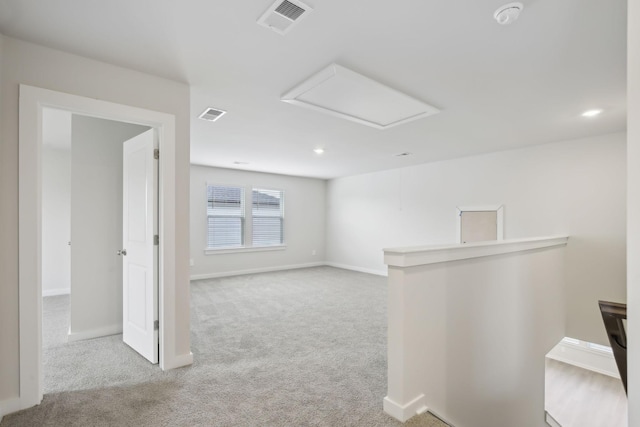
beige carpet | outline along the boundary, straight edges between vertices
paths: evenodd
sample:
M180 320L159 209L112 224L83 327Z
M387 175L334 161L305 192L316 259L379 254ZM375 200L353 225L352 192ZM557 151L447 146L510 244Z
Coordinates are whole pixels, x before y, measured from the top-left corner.
M386 393L386 278L326 267L192 282L192 345L195 361L194 366L165 372L149 364L121 342L121 335L73 343L65 343L68 326L68 297L45 298L44 346L45 398L40 406L4 417L1 426L354 426L402 426L382 411L382 400ZM440 427L446 426L428 413L405 424L411 426Z

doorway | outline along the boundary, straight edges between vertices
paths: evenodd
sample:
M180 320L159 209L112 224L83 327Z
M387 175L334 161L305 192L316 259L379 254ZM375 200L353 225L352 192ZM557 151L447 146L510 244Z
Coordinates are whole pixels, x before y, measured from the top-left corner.
M42 283L43 305L43 362L45 366L43 391L47 393L76 389L83 381L94 386L101 384L98 378L109 380L108 371L117 371L114 361L101 355L130 351L122 345L123 319L123 256L119 256L123 247L123 148L125 142L149 130L150 127L86 116L46 107L43 111L42 190ZM149 210L153 224L157 223L157 208ZM98 343L85 340L100 338L103 345L98 353ZM148 329L153 332L154 318L148 322ZM157 317L157 300L151 312ZM153 187L157 186L157 177L152 177ZM88 359L103 360L99 365ZM157 337L153 351L157 354ZM152 294L158 295L155 286ZM113 335L113 339L101 339ZM151 275L157 279L155 270Z
M42 380L42 276L41 272L42 244L41 224L42 206L41 178L42 174L42 110L47 107L69 111L86 116L131 123L151 127L157 130L160 156L158 168L159 184L159 233L161 237L158 248L159 258L158 292L159 306L159 333L161 344L159 351L160 366L163 370L192 363L192 354L178 358L175 354L175 339L174 328L176 317L173 299L175 292L175 213L173 203L175 189L175 119L172 115L24 85L20 85L19 126L19 318L20 338L20 391L21 407L26 408L40 403L43 397Z

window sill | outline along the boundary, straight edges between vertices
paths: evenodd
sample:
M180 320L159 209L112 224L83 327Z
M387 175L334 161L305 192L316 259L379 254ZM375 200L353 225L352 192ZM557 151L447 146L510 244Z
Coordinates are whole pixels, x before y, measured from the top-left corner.
M205 255L231 254L238 253L252 252L273 251L284 250L288 247L285 245L274 245L270 246L250 247L225 248L221 248L217 249L213 248L204 248Z

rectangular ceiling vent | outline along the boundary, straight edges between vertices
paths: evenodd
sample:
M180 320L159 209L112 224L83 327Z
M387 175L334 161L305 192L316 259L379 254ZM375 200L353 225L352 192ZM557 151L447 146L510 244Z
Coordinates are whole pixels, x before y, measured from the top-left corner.
M441 110L413 97L365 76L337 64L331 64L302 82L281 97L282 101L295 105L313 109L328 114L379 129L385 129L436 114Z
M257 20L258 24L266 27L282 35L286 34L294 25L298 23L313 11L309 6L297 0L278 0Z
M201 119L208 121L214 122L224 115L227 112L225 111L209 107L204 110L204 112L198 117Z

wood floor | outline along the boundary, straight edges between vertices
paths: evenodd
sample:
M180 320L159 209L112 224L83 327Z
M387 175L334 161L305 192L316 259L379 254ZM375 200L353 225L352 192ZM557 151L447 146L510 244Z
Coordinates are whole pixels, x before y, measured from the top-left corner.
M546 359L546 385L545 408L563 427L627 427L627 399L621 380L580 368L551 359Z

